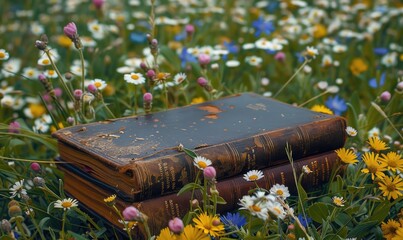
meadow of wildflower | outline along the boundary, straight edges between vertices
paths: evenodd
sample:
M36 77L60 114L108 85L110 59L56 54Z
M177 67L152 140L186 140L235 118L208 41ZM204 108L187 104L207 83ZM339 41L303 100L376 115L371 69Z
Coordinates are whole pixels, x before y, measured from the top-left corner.
M224 215L217 215L215 209L220 199L214 191L215 168L210 161L187 150L188 154L206 165L200 171L208 182L190 184L183 191L197 188L205 192L203 204L195 208L184 218L167 219L168 227L156 233L146 232L149 239L403 239L403 100L403 4L397 0L273 0L263 1L223 0L58 0L30 1L2 1L0 13L0 239L111 239L122 238L122 228L129 234L125 238L135 238L129 232L138 225L147 226L147 218L133 206L121 211L116 209L116 218L123 220L121 229L110 228L105 221L82 210L79 201L66 195L63 189L63 174L53 162L58 153L56 140L51 137L51 132L73 125L159 111L215 99L235 93L252 92L316 111L345 117L349 126L346 130L349 137L344 148L336 150L340 162L336 168L345 170L334 175L329 184L314 192L307 192L299 185L300 176L294 176L299 195L290 195L287 186L277 185L270 189L257 188L239 201L239 209ZM245 174L245 181L253 181L262 177L258 170ZM114 209L115 195L104 201ZM292 149L288 149L289 158L292 163ZM304 168L303 174L310 174L310 169Z

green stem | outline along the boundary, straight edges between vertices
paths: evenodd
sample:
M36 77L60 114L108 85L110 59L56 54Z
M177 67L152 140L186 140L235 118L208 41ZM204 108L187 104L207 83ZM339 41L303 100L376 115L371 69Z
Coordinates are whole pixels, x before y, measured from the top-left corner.
M134 87L134 115L137 115L138 106L137 105L137 88L135 84Z
M169 107L168 100L168 93L166 85L166 81L164 79L163 84L163 89L165 97L165 109L166 111Z
M118 215L120 219L121 219L123 223L125 228L130 240L132 240L132 239L129 227L120 211L119 210L114 204L112 207Z
M109 117L116 118L115 116L109 108L104 101L103 97L102 96L101 94L101 103L106 110L109 115L111 116Z
M62 229L60 235L61 235L61 239L63 240L65 237L65 231L64 233L65 229L66 216L66 212L68 211L64 210L62 222Z
M42 230L37 223L34 217L33 216L33 212L31 210L30 205L27 205L28 210L30 217L31 215L31 220L38 232L42 240L46 240L46 239L43 234L42 231Z
M81 89L84 94L85 87L84 86L85 77L84 66L85 68L84 63L84 58L82 49L80 49L82 48L78 49L80 55L82 75L81 84Z
M98 230L102 229L96 224L98 223L95 223L91 217L90 217L85 213L78 208L75 208L73 209L81 215L85 217L87 221L91 223L91 225L95 227Z
M28 239L28 237L26 236L24 227L22 226L21 219L17 217L15 220L16 220L16 224L18 229L19 229L20 234L22 235L22 239Z
M273 97L276 98L281 91L292 81L295 77L303 68L309 61L310 60L305 60L303 64L300 67L291 77L279 90L275 93Z
M69 89L64 80L59 70L53 60L50 54L50 50L49 49L45 49L44 51L48 57L51 63L52 67L53 67L57 74L61 84L65 91L68 95L70 99L70 101L74 101L74 98L72 94L69 90Z

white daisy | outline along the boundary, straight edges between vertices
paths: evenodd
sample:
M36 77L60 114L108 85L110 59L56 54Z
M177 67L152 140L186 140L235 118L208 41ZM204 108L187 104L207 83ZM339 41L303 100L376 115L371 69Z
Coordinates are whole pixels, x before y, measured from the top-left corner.
M198 156L194 158L194 165L201 170L202 170L211 165L212 164L211 160L210 160L206 158L201 156Z
M3 75L3 77L8 77L13 76L17 73L19 72L21 65L21 60L19 59L12 58L7 61L8 62L3 63L3 67L1 72Z
M88 23L88 29L92 34L93 38L98 39L103 39L105 35L105 26L103 24L99 24L97 20L95 20Z
M312 171L309 167L308 165L304 165L302 168L302 170L305 174L309 174L313 172Z
M252 66L258 66L262 63L263 59L261 57L255 56L248 56L245 58L245 62L251 65Z
M270 212L270 213L274 214L277 218L284 219L286 215L286 213L282 205L278 202L269 202L267 207Z
M124 75L124 80L129 83L131 83L135 85L137 85L145 83L145 77L140 73L136 73L132 72L132 73Z
M3 99L2 97L0 101L0 106L8 108L12 108L15 102L15 101L14 97L13 97L9 95L5 95L4 97L3 95Z
M51 69L49 69L45 71L44 74L47 78L57 78L58 76L55 70Z
M15 183L9 190L10 190L11 197L9 198L13 198L17 196L18 196L20 199L21 195L26 195L27 193L26 189L24 189L24 179L21 180L16 182Z
M73 207L77 207L78 205L78 201L76 199L68 198L69 199L58 200L54 203L54 207L57 208L64 208L62 209L67 210Z
M249 171L245 174L244 174L243 178L247 181L256 181L264 177L264 175L262 171L258 170L251 170Z
M40 58L37 62L38 65L43 66L47 66L51 65L51 62L49 58L47 57L44 57Z
M174 79L173 79L176 85L178 85L184 81L186 80L187 76L185 73L177 73L174 77Z
M263 220L267 220L269 216L268 215L268 210L266 202L260 201L255 201L255 198L245 195L240 201L241 208L239 209L244 209L249 210L252 215L257 217Z
M31 67L27 67L23 69L23 71L22 75L31 80L33 80L37 79L38 75L39 75L39 71L36 69Z
M344 201L343 197L339 197L335 196L332 198L334 204L337 206L344 206L345 200Z
M268 41L268 40L264 38L262 38L258 39L255 43L255 46L260 49L268 50L269 49L271 45L270 41Z
M383 56L381 60L381 63L387 67L391 67L396 66L398 61L397 60L397 56L398 56L396 52L392 52L390 53L389 53Z
M0 60L7 60L9 57L9 53L5 50L4 49L0 49Z
M357 135L357 130L350 126L348 126L345 130L349 136L353 137Z
M240 64L240 62L236 60L230 60L226 62L226 66L231 68L234 67L238 67Z
M306 49L306 54L308 58L316 59L315 58L317 57L315 56L319 54L319 53L317 49L313 47L309 47L309 45Z
M93 84L98 90L102 90L107 86L106 82L100 79L93 79L95 80L91 80L91 84Z
M287 186L276 184L270 189L270 193L284 200L288 197L290 196L290 194Z
M81 65L72 65L70 68L70 72L75 75L78 76L80 76L80 78L82 74L82 70ZM84 75L85 77L87 72L85 68L84 70Z

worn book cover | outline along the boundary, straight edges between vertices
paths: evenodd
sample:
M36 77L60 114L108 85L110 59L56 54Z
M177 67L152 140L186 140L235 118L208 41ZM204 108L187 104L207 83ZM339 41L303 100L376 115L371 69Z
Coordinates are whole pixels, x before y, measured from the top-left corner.
M192 158L179 151L177 146L182 145L211 160L217 171L217 178L222 179L237 175L251 169L258 169L282 163L287 160L285 149L287 143L292 147L294 159L296 159L336 149L344 145L346 137L346 122L344 118L315 112L250 93L231 96L217 100L155 113L75 126L56 131L53 135L58 141L60 155L63 160L73 164L94 178L114 187L136 201L176 192L184 185L194 180L196 173Z
M66 163L57 165L64 170L64 187L66 191L80 202L80 206L86 208L100 216L113 225L118 228L123 228L122 224L118 222L119 218L117 214L112 208L107 206L103 200L113 194L114 189L101 182L93 180L89 175L70 164ZM291 164L286 163L284 164L262 169L264 176L255 183L244 180L242 175L229 178L218 182L216 185L219 194L227 203L223 205L218 205L218 213L225 213L239 208L239 200L257 185L268 190L276 183L286 185L289 189L291 194L295 195L297 191L296 188ZM181 195L171 194L142 201L136 202L126 201L119 197L116 198L116 206L121 211L128 206L133 205L149 217L149 225L153 234L158 234L161 229L167 226L169 220L178 217L182 218L188 211L191 197L189 192ZM301 175L303 166L308 166L312 172L303 174L301 185L307 190L313 190L317 189L322 190L324 184L328 183L333 171L338 163L337 154L333 151L304 158L294 164L297 178ZM134 229L135 235L135 239L144 239L142 227L140 223L138 228ZM202 200L201 192L197 191L194 194L195 199Z

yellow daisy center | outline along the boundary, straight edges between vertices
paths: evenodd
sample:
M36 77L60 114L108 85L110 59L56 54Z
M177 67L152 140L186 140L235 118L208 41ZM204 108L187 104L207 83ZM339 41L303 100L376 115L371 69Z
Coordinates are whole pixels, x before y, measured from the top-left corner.
M261 210L261 208L260 207L256 205L252 205L251 208L254 212L260 212Z
M5 58L5 53L1 52L0 53L0 58Z
M97 25L93 25L92 28L93 30L98 31L99 31L100 27Z
M61 204L63 208L70 208L72 205L72 203L68 201L64 202Z
M97 87L98 88L102 86L103 85L99 82L95 82L94 84L96 88Z
M276 194L280 196L284 194L284 192L280 189L279 188L276 192Z
M50 75L54 75L55 71L53 70L48 70L48 74Z
M197 163L199 167L204 169L205 167L206 169L207 165L205 162L202 161L200 161Z
M49 64L50 63L49 59L45 59L41 62L44 64Z
M163 79L165 76L165 74L160 72L160 73L157 74L157 78L159 79Z
M139 78L140 77L136 74L132 74L131 77L133 80L138 80Z
M253 175L249 176L249 178L252 182L253 181L258 179L258 176L256 175Z
M282 210L277 207L274 207L273 210L275 212L278 214L281 214L282 211L280 211Z

